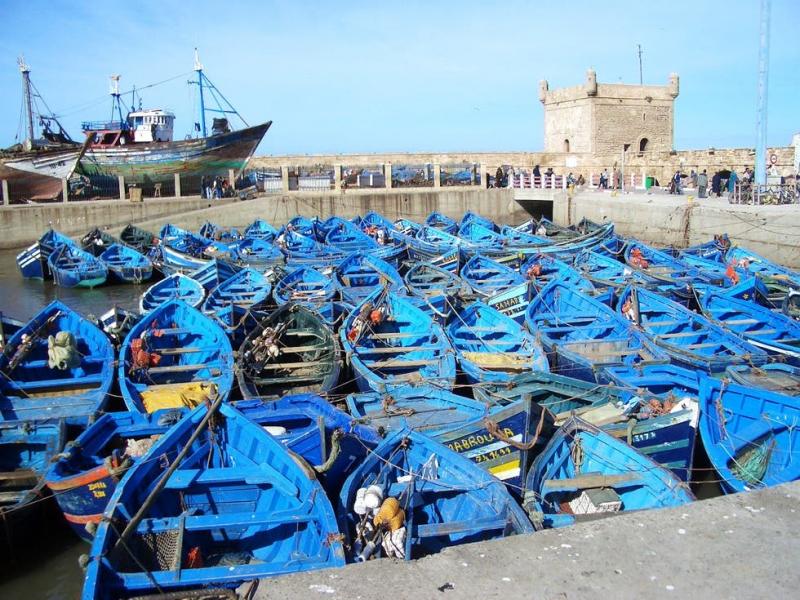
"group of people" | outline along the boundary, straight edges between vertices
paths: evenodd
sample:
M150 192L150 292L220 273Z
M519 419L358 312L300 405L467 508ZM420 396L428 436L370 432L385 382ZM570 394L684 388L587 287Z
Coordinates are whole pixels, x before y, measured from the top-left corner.
M208 199L217 199L234 196L234 192L233 188L230 184L227 179L217 176L212 179L206 175L201 178L201 197Z
M747 167L741 176L733 169L716 171L709 181L707 169L697 172L692 168L689 176L692 186L696 188L699 199L708 197L709 185L711 194L719 198L726 191L729 199L733 197L737 185L751 185L754 177L753 170ZM670 193L682 194L682 180L684 176L679 169L673 177L670 184Z

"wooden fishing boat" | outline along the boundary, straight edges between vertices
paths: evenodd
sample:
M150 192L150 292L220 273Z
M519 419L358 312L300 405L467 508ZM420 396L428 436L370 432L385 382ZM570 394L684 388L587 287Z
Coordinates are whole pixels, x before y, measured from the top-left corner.
M459 247L466 243L458 237L432 227L422 226L416 233L407 237L408 252L411 259L417 261L431 261L441 256L452 256L454 252L458 254ZM458 261L447 260L438 265L455 273L458 273Z
M338 342L331 329L319 314L303 305L290 303L281 307L260 322L248 336L239 349L237 377L242 395L245 399L257 397L275 399L287 394L309 393L324 394L334 389L338 382L341 365Z
M731 241L727 233L713 235L713 240L685 248L681 253L683 256L689 254L697 257L720 261L724 259L724 255L731 246Z
M407 429L400 429L391 433L352 473L342 487L337 508L340 531L346 536L351 561L358 562L387 555L408 560L419 558L459 544L532 532L531 524L503 484L468 460L422 434Z
M187 274L193 279L199 282L204 289L209 292L225 281L229 279L239 271L240 267L222 259L214 258L196 270Z
M491 247L499 248L504 246L509 242L506 238L494 228L485 226L475 221L470 220L460 226L457 235L471 246L470 251L473 252L478 251L478 248Z
M393 390L386 393L367 392L348 395L346 400L349 413L360 421L380 430L395 430L399 428L405 428L420 432L434 439L440 434L446 431L487 416L487 407L480 402L423 383Z
M216 322L181 300L167 300L148 313L133 327L120 348L118 366L119 387L128 410L151 413L159 409L198 405L214 394L226 400L233 385L233 353L230 342L224 331Z
M24 550L34 548L41 552L41 542L49 534L48 527L52 525L57 514L52 498L47 497L47 491L42 481L42 477L53 459L61 450L67 438L64 418L18 421L3 419L0 423L0 512L3 526L0 532L0 558L8 565L16 565Z
M488 298L526 282L525 278L518 272L509 267L492 260L479 254L474 256L465 263L461 269L460 275L473 291L477 298Z
M643 270L633 269L625 263L607 255L590 250L585 250L576 255L573 266L580 271L584 277L600 288L611 288L619 292L630 284L659 290L663 294L670 294L674 285L665 283L658 279L649 275Z
M726 370L726 374L733 382L746 387L757 387L788 396L800 396L800 368L780 363L772 363L759 366L740 365L729 366Z
M85 287L92 288L105 283L108 276L108 269L103 262L91 254L70 243L58 245L50 255L48 259L48 266L56 285L63 287Z
M525 319L525 313L531 299L535 293L535 289L533 285L529 280L513 286L482 300L487 305L516 321L520 325L524 325Z
M658 365L636 370L618 367L605 369L603 380L611 380L614 385L601 385L559 375L539 372L521 375L504 384L485 384L474 388L475 397L488 404L492 413L503 407L513 407L526 400L549 413L537 430L542 444L548 441L557 427L563 424L570 416L577 415L613 436L626 442L662 466L669 469L683 481L689 481L693 463L699 411L694 373L666 365Z
M633 269L643 272L647 275L668 284L682 284L686 295L690 294L690 284L695 283L718 284L723 282L717 278L715 273L704 273L676 258L667 252L653 248L641 242L634 240L629 240L625 248L624 254L625 262Z
M237 265L249 266L262 271L279 266L284 264L284 258L279 248L275 247L272 243L262 239L252 238L244 238L236 242L232 243L227 246L227 255L221 255Z
M456 352L459 366L469 384L509 381L513 376L530 371L550 371L547 358L541 346L532 335L517 324L513 319L494 309L480 302L475 302L466 307L447 327L446 332Z
M235 227L227 228L220 227L216 224L209 221L205 221L198 230L198 234L202 237L223 244L230 244L242 239L242 236Z
M98 318L98 325L108 336L115 348L120 346L132 327L141 318L141 314L133 310L126 309L116 305L110 309Z
M376 238L362 231L358 225L338 217L333 217L327 224L329 228L324 238L324 243L348 254L359 253L368 254L373 257L386 261L396 267L405 253L405 244L399 243L393 239L384 235L377 239L379 230L375 231Z
M724 256L725 263L735 269L744 271L750 275L756 275L761 279L769 290L770 298L773 302L779 302L791 288L796 289L800 288L800 273L779 265L760 255L746 248L734 246L727 250Z
M587 518L597 518L599 513L613 514L623 512L680 506L696 500L687 484L630 446L577 417L571 417L561 427L544 450L535 460L527 476L523 504L537 529L562 527Z
M455 234L458 229L458 225L457 221L443 214L433 210L427 217L424 224L428 226L440 229L450 234Z
M249 267L236 272L233 276L221 283L209 293L202 305L202 312L216 320L234 342L241 342L249 331L253 330L261 317L265 316L267 311L267 304L273 287L264 275Z
M82 427L97 413L104 409L113 380L114 351L107 336L92 323L56 299L43 309L13 335L0 355L0 371L5 375L0 382L0 414L4 420L30 420L66 418L69 425Z
M319 219L316 217L310 218L299 215L297 215L289 220L285 228L286 231L291 231L316 240L317 234L317 228L319 224Z
M407 236L414 237L422 229L423 225L407 218L400 218L393 222L394 230L392 233L398 233Z
M98 257L110 247L116 244L124 244L121 240L98 228L95 228L82 237L80 243L80 248L93 255Z
M106 266L110 274L114 276L119 281L138 284L148 280L152 277L153 266L151 260L132 248L119 244L113 244L100 254L99 258Z
M451 389L455 381L455 361L453 349L442 328L430 316L387 288L380 288L362 302L345 320L340 331L341 344L350 362L356 384L361 391L373 391L382 392L414 382L430 382L444 389Z
M528 330L537 336L548 353L552 370L557 373L596 382L600 370L605 366L647 364L668 362L667 355L633 327L631 323L601 302L574 289L555 279L544 287L528 306L525 319Z
M724 371L728 365L745 363L758 365L766 362L768 358L766 353L698 314L691 311L679 304L647 290L631 287L621 293L617 309L619 314L639 326L645 334L678 364L712 373Z
M533 282L534 287L538 290L542 288L553 279L557 279L589 295L597 295L598 291L595 285L573 266L552 256L542 255L529 257L520 267L520 273L527 279Z
M178 299L194 307L200 306L205 296L205 291L198 281L180 273L176 273L155 283L142 294L139 307L142 314L148 313L167 301Z
M747 387L707 377L700 377L699 394L701 406L700 432L707 455L719 475L723 491L729 493L774 486L800 479L800 458L795 450L800 442L800 432L797 427L800 417L800 407L795 397L787 396L756 387Z
M277 230L265 220L257 218L248 226L244 230L244 237L256 239L260 239L267 242L273 242L278 234Z
M232 407L218 401L209 409L203 405L161 437L151 448L151 456L166 456L170 467L158 460L142 460L129 469L114 491L97 531L87 567L82 599L97 600L187 590L199 587L234 587L244 581L312 569L343 566L344 554L332 508L318 481L313 478L306 463L288 452L279 442Z
M129 224L121 231L120 236L121 241L135 249L141 253L146 254L153 245L157 238L151 233L134 225Z
M494 231L500 231L497 226L492 220L482 216L472 211L468 210L463 215L458 225L460 229L466 225L473 223L481 226L484 228Z
M330 277L310 267L301 267L290 271L277 282L273 290L273 297L278 307L290 303L298 303L318 312L327 323L332 323L335 318L334 304L339 292L336 282Z
M356 252L345 259L335 268L332 275L345 301L354 305L360 304L363 300L377 289L383 286L388 286L392 291L396 292L404 289L403 279L394 266L369 252Z
M132 464L145 456L155 441L186 414L186 409L167 409L148 414L133 411L113 412L104 414L88 427L74 442L68 444L45 473L44 482L52 493L67 522L79 537L90 542L117 484Z
M313 465L319 479L330 497L336 497L354 465L359 464L369 452L379 444L383 438L376 429L360 422L352 416L336 407L320 396L313 394L289 394L277 400L256 400L244 402L259 402L261 407L281 409L301 410L311 416L316 424L325 430L321 434L305 440L313 443L319 454L311 457L308 450L300 448L298 444L294 444L297 452ZM245 413L251 418L256 419L259 413L250 408Z
M281 231L274 243L284 255L286 263L289 267L296 268L304 266L309 266L319 269L334 267L347 257L347 253L341 250L316 241L314 238L300 234L293 230Z
M468 289L464 281L449 270L428 262L414 263L405 274L404 281L407 289L413 297L423 301L414 303L443 324L447 321L459 304L459 295L468 296Z
M779 312L773 311L754 302L735 298L713 291L709 291L700 298L700 308L709 319L771 355L794 366L800 366L800 323Z
M48 262L50 256L59 245L66 244L74 245L73 241L65 235L50 228L33 244L16 256L16 263L23 278L44 279L51 278L52 276Z

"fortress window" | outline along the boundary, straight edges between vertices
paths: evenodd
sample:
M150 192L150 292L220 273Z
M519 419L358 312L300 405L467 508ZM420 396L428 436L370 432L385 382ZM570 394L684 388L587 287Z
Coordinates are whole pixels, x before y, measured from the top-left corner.
M570 151L570 144L569 139L565 139L564 142L564 151L565 153L569 153Z
M639 143L639 151L642 152L646 151L647 147L647 146L649 142L647 138L642 138Z

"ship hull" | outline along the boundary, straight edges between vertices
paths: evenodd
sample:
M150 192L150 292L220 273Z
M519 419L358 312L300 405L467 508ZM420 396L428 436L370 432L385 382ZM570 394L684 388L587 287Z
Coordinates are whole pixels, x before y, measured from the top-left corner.
M80 160L79 171L88 176L124 177L127 184L145 185L155 183L172 181L175 174L183 176L228 176L228 170L240 171L252 155L271 124L267 123L220 135L192 140L127 145L108 148L90 148Z
M62 180L70 177L75 169L77 161L80 155L80 147L63 150L52 150L40 152L25 152L13 155L0 157L0 180L6 180L8 184L9 194L13 200L48 200L55 199L62 191Z

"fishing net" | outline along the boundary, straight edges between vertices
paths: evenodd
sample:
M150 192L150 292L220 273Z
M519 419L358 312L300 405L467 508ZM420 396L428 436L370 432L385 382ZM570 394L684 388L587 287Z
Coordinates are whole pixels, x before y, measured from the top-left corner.
M155 533L140 533L133 536L125 543L116 547L112 561L116 568L122 572L139 572L144 569L148 571L165 571L177 569L181 562L180 533L179 529Z
M770 462L773 449L775 445L775 440L771 439L768 443L765 441L760 444L755 445L743 451L733 462L731 470L734 475L750 486L754 486L763 485L763 480Z

